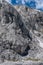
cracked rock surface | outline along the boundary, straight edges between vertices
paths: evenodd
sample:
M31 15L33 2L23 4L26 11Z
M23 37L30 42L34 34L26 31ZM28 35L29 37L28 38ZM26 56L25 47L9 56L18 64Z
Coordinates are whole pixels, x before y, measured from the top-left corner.
M2 3L4 4L0 3L0 63L4 62L6 60L12 61L10 60L15 61L20 61L25 60L23 61L27 60L25 61L30 60L29 63L31 61L34 63L29 65L42 65L43 65L42 60L43 62L43 12L40 12L29 8L25 6L13 6L9 4L5 1ZM39 61L40 61L41 61L42 64L38 63L35 63ZM23 65L27 65L29 64L20 64ZM36 62L34 62L35 60ZM7 65L6 63L5 65ZM13 65L12 63L11 65Z

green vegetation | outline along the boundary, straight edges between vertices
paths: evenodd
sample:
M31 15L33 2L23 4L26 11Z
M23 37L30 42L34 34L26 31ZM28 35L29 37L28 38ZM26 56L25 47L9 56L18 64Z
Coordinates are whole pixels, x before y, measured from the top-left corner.
M31 58L26 58L28 59L24 59L24 61L30 61L28 60L33 61L43 61L43 60L39 59ZM7 60L10 61L16 62L20 60L16 59L11 59L13 60ZM22 61L22 60L21 59L21 61Z
M24 61L43 61L43 59L39 59L31 58L26 58L28 59L24 59Z
M26 61L30 60L33 61L42 61L39 59L31 58L27 58Z

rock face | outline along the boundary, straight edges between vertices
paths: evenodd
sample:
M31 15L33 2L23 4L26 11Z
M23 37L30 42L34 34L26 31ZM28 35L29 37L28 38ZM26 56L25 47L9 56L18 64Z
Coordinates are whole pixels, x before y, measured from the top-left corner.
M32 60L36 61L37 59L37 61L41 60L39 61L43 60L43 13L41 12L39 12L35 10L33 10L27 7L23 6L13 6L9 4L5 1L2 1L4 2L0 4L1 5L0 8L1 6L0 11L0 16L1 14L0 19L0 62L2 60L3 63L5 59L6 60L11 60L15 61L20 60Z

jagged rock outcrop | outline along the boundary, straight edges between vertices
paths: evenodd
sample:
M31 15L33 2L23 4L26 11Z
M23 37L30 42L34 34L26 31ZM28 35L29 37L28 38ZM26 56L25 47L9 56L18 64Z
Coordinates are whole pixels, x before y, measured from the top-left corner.
M5 59L8 60L13 60L13 61L17 60L15 61L20 60L39 60L37 61L42 60L43 60L43 45L42 47L43 43L43 13L41 12L39 12L35 10L33 10L25 6L13 6L9 4L5 1L4 0L3 6L1 3L2 6L0 11L1 15L0 26L0 60L4 61ZM2 14L1 12L2 10Z
M11 55L10 53L12 53L13 54L13 52L16 52L16 54L20 54L21 56L24 56L28 54L28 51L30 48L29 44L28 44L30 42L29 39L32 40L32 38L30 37L29 32L26 28L22 20L22 18L21 15L16 11L16 9L12 6L4 1L5 2L4 5L2 5L3 7L2 7L2 19L1 22L0 22L1 24L0 24L0 30L1 30L0 35L1 38L0 38L0 47L1 49L0 49L0 55L2 57L4 56L5 59L9 59L8 57ZM8 52L6 52L8 49L9 53ZM11 50L10 52L9 50ZM5 54L4 52L6 52ZM5 7L5 6L7 6ZM24 47L24 46L26 46ZM14 56L16 58L16 57ZM24 40L25 40L25 41ZM1 47L2 47L2 48ZM11 58L10 59L11 59Z

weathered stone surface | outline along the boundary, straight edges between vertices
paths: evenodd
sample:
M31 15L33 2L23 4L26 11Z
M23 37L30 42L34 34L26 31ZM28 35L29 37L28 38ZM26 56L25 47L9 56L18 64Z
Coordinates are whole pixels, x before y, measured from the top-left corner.
M1 15L1 16L0 20L1 18L0 22L0 58L4 63L4 60L11 60L15 61L30 60L31 61L32 60L36 61L37 59L37 62L43 60L43 13L41 12L39 12L35 10L33 10L27 7L23 6L13 6L9 4L5 1L4 0L2 7L0 11ZM35 65L34 62L33 64L29 64L31 65ZM40 65L40 63L38 64ZM26 65L25 63L24 65ZM38 65L37 63L36 65Z
M0 65L43 65L43 61L42 64L39 60L39 62L31 61L24 61L20 62L22 61L18 62L20 61L16 62L10 61L12 62L9 61L7 61L1 64Z

